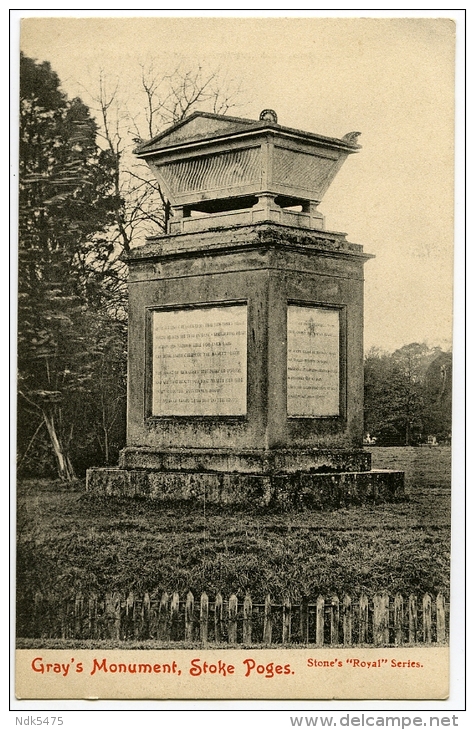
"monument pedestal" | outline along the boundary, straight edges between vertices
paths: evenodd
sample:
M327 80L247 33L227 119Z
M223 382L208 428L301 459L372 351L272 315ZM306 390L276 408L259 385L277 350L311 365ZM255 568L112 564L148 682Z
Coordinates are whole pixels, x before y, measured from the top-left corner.
M155 499L191 499L244 504L327 507L400 499L405 489L402 472L371 471L371 455L360 447L363 436L363 357L362 334L363 264L369 258L358 245L347 242L344 234L324 231L306 231L276 223L261 223L151 239L129 256L130 286L128 438L117 469L89 469L86 488L92 493L149 497Z
M183 500L262 507L299 508L314 508L319 509L402 500L404 496L404 473L395 471L371 470L371 454L361 451L280 451L265 453L194 452L186 450L167 452L126 449L122 452L120 468L100 468L88 470L88 491L103 496L146 498L161 500Z

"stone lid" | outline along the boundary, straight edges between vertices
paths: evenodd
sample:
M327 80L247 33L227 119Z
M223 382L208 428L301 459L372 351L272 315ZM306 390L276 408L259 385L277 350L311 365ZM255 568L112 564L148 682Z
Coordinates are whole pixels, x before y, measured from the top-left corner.
M188 117L173 125L149 141L141 144L136 148L135 153L138 157L145 158L154 153L173 147L207 141L211 142L220 139L238 136L245 137L250 133L268 131L281 134L297 140L305 140L322 143L328 147L343 150L349 154L357 151L361 146L356 143L356 136L360 133L351 133L340 139L325 136L280 125L277 120L277 116L273 110L262 110L259 120L254 120L205 112L195 112Z

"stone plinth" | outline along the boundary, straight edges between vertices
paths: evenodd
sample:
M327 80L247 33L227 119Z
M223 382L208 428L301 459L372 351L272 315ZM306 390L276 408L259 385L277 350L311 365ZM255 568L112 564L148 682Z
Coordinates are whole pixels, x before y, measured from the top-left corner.
M119 466L124 469L144 469L156 471L178 472L182 471L213 472L272 475L279 474L293 474L300 471L332 471L369 471L371 467L371 454L363 450L277 449L270 451L223 449L169 449L160 451L156 449L148 448L127 447L121 453Z
M345 506L399 501L404 498L404 474L400 472L379 470L360 472L333 472L327 473L297 472L288 475L278 474L273 475L199 472L195 471L183 472L97 468L88 470L88 491L94 495L136 498L146 498L164 501L182 500L261 507L332 509Z

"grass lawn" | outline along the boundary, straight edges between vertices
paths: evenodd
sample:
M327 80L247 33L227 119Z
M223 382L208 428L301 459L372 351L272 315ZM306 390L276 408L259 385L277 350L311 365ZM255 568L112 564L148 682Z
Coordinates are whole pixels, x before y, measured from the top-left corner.
M236 591L240 598L249 589L254 601L261 601L269 591L275 601L288 594L293 600L303 595L358 593L363 589L370 593L383 589L389 592L448 593L450 549L450 448L372 448L374 467L406 468L408 500L402 503L348 508L331 511L304 511L280 513L206 504L174 503L91 497L85 493L83 482L70 487L53 482L35 480L18 484L18 524L17 583L19 596L32 596L38 590L45 594L67 595L71 591L133 590L154 593L192 590L196 595L205 590L211 595L220 590L224 596Z

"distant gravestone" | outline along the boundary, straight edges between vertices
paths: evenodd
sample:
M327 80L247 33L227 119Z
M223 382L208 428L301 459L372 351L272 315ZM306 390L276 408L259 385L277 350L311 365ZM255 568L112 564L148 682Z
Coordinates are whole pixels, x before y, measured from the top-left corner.
M347 156L358 151L357 133L331 138L280 126L274 110L263 110L258 121L198 112L138 148L136 154L150 165L172 206L168 234L152 237L129 254L129 325L127 442L118 469L89 469L86 488L95 493L140 494L156 498L205 498L215 501L299 502L320 505L397 498L404 490L403 473L371 471L371 455L363 449L363 265L369 257L358 244L348 242L345 234L326 231L318 205Z

